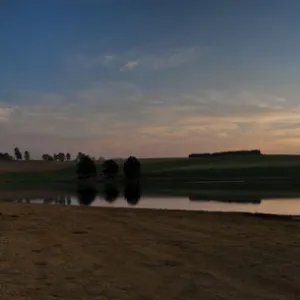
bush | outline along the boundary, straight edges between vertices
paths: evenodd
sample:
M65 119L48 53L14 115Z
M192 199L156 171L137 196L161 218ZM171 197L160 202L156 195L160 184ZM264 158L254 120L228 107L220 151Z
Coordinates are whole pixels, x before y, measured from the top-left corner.
M130 156L124 163L123 167L123 171L126 178L129 179L137 179L140 177L141 167L139 160L137 158Z
M115 178L119 171L119 166L115 161L110 159L111 160L108 160L104 161L103 166L102 164L103 168L102 172L105 177L110 178Z
M77 164L77 171L76 169L77 176L79 179L83 179L87 178L96 177L97 175L97 169L95 164L91 158L85 155L82 155L80 158L78 163Z

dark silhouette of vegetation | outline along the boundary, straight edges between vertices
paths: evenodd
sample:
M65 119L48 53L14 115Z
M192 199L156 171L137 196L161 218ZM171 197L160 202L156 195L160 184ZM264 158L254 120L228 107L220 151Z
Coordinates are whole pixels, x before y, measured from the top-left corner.
M135 180L139 178L140 177L141 169L141 165L139 161L136 157L130 156L124 163L123 167L123 171L126 178L127 179L131 180Z
M103 191L104 198L106 201L111 203L115 201L119 196L119 191L117 187L115 185L111 184L106 184Z
M124 197L130 205L136 205L139 201L141 197L141 191L139 183L130 181L132 182L127 182L127 184L125 186L124 193Z
M65 154L61 152L57 155L57 160L61 162L64 162L65 160Z
M14 149L14 153L16 160L22 160L22 154L18 147L17 147L15 148Z
M69 161L71 160L71 155L72 154L68 153L66 155L66 160Z
M80 159L84 154L82 152L78 152L77 157L76 155L76 160L79 161L80 161Z
M85 179L95 177L97 176L97 170L96 166L94 162L89 156L85 155L81 155L79 162L77 163L77 167L76 171L78 179Z
M7 153L1 153L0 151L0 161L10 161L14 160L13 155L12 157L9 153L5 152Z
M197 153L191 154L190 153L189 158L198 158L215 157L221 157L226 156L224 157L231 156L255 156L262 155L261 151L259 150L238 150L236 151L217 152L213 153Z
M97 195L98 192L97 189L91 186L83 185L79 185L77 189L77 195L78 201L80 205L91 205L95 199Z
M24 153L24 159L28 161L29 159L30 161L30 155L29 151L26 150Z
M46 161L53 161L54 159L51 155L47 154L43 154L42 157L43 160Z
M105 177L108 178L112 179L116 177L119 171L119 166L115 161L110 159L105 161L104 162L102 166L103 167L102 172Z

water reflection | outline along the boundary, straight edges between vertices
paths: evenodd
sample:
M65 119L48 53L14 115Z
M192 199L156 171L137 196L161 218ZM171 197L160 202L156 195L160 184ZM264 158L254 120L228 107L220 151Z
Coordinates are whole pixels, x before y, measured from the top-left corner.
M118 199L120 193L116 185L112 184L106 184L104 187L103 192L103 196L106 201L110 203L112 203Z
M190 195L189 198L190 201L206 201L204 202L211 201L223 202L234 203L245 203L260 204L261 202L261 198L257 195L237 194L231 193L233 194L213 194L203 193L201 194L195 195Z
M78 186L77 191L77 195L78 201L80 205L91 205L95 199L97 195L98 192L97 189L91 186Z
M124 190L124 197L130 205L137 205L141 197L141 191L140 184L137 182L128 182L125 187Z
M46 197L38 197L43 195L40 191L36 193L31 192L37 197L19 197L7 199L0 194L0 201L12 201L20 203L39 203L65 205L109 206L118 207L130 207L158 209L202 210L207 211L223 211L230 212L234 211L245 212L256 212L281 214L300 215L300 191L286 191L282 192L264 191L232 191L228 192L214 190L212 191L203 191L194 189L189 195L183 190L175 189L150 189L147 187L142 190L140 184L131 182L122 187L118 187L112 183L104 185L99 192L95 187L87 185L79 185L76 190L76 193L72 193L57 191L57 194L49 194L49 190L45 192Z

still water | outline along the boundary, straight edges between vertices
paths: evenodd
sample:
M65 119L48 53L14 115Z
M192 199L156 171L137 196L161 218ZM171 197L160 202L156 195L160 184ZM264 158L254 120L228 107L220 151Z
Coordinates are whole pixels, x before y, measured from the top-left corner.
M237 212L260 213L300 216L300 196L297 198L275 198L261 199L253 201L237 201L235 196L233 201L230 201L230 196L227 195L226 201L218 200L205 200L207 199L195 200L190 197L150 196L137 197L129 198L123 195L119 195L116 197L107 197L99 195L78 195L61 195L51 198L47 197L31 198L24 198L5 200L7 201L21 203L26 203L68 205L87 205L93 207L126 207L131 208L164 209L173 210L206 211Z

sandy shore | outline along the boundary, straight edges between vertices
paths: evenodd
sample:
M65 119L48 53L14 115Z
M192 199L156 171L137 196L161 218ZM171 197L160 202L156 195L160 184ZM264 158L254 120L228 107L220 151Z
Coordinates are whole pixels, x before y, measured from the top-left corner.
M220 299L297 299L300 294L300 221L267 220L231 214L219 214L192 212L177 212L100 208L14 204L0 203L0 296L6 300L27 299L45 300L56 299L65 300L94 299L135 300Z

